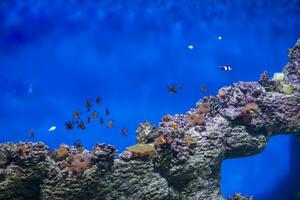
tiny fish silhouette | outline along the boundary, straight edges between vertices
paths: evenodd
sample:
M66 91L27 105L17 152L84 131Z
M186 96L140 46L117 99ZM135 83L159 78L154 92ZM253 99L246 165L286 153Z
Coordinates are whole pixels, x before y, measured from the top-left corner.
M30 140L31 138L35 138L36 135L33 129L30 129L29 132L29 136Z
M79 119L80 117L81 112L79 111L75 111L73 114L73 119Z
M80 140L78 140L74 143L74 147L77 149L83 149L84 146L83 145Z
M107 117L110 113L109 108L107 106L105 110L105 114Z
M66 123L65 121L65 126L67 130L73 130L74 126L73 128L73 123L71 121L67 121Z
M121 134L123 135L121 136L127 136L128 132L126 128L122 128Z
M84 122L82 120L80 121L79 122L77 125L78 128L83 130L84 129L86 128Z
M168 91L170 94L174 94L177 93L177 89L175 85L169 85L168 87Z
M102 101L102 97L97 97L96 99L96 103L97 105L101 105L103 100Z
M87 111L88 113L90 111L92 106L93 106L92 103L92 102L89 98L86 102L86 106L85 104Z
M104 125L102 124L104 124L104 119L102 115L100 118L100 124Z
M204 93L206 92L206 86L207 85L203 84L201 86L201 92Z
M106 124L107 127L109 128L113 128L113 120L109 120Z
M184 85L183 83L180 83L178 86L179 89L182 89Z
M93 115L91 116L93 120L97 118L99 114L97 111L95 111L91 114Z
M91 123L93 119L92 116L88 116L88 118L87 122L90 123Z

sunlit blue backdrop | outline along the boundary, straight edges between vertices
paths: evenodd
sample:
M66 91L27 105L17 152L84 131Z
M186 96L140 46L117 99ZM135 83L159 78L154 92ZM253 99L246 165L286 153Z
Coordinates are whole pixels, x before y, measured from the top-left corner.
M76 140L80 140L88 149L100 142L111 143L121 151L126 147L135 143L135 130L140 122L148 120L155 124L167 113L184 113L205 95L216 94L219 87L241 80L254 82L265 69L271 74L281 70L287 61L287 49L293 46L300 34L300 2L296 0L248 0L172 1L157 0L149 1L125 1L117 0L91 1L69 0L65 1L43 0L2 0L0 6L0 142L15 141L42 141L54 148L63 143L72 145ZM227 196L237 192L252 194L259 200L273 199L271 200L294 199L299 185L300 176L294 166L299 166L299 158L293 153L299 150L300 144L294 137L280 136L271 140L265 151L260 155L252 157L225 161L222 170L222 194ZM108 129L96 121L88 125L85 131L75 130L70 132L65 130L64 123L72 117L72 113L79 108L83 110L87 98L94 98L98 96L103 97L103 105L97 108L103 113L105 106L109 107L111 114L107 119L114 119L114 129ZM177 84L184 83L184 89L173 95L168 93L166 87L170 84ZM227 73L218 69L218 65L231 65L234 71ZM30 139L27 132L31 128L36 132L36 138ZM207 85L207 94L202 94L200 90L201 83ZM125 126L128 130L128 137L122 137L120 131ZM57 126L56 132L47 132L50 126ZM188 45L193 45L194 49L189 49Z

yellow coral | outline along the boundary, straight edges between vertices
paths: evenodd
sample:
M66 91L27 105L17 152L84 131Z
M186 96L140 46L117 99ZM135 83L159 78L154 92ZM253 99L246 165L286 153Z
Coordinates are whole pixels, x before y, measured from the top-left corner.
M133 156L137 158L142 158L151 157L155 155L156 154L156 150L155 149L152 145L146 144L138 144L131 146L126 149L131 152L132 154L133 152Z
M177 124L178 123L172 122L171 121L171 125L174 129L178 129L179 128Z

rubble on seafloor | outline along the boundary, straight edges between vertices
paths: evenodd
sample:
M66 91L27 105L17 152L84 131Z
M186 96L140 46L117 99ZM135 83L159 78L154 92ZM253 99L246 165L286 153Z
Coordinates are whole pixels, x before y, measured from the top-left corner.
M115 147L105 144L98 144L90 151L72 146L62 145L57 150L52 151L44 144L40 142L36 143L25 142L0 144L0 199L35 199L50 200L77 199L112 200L223 200L220 190L221 172L221 164L224 159L247 156L259 153L263 150L271 136L276 134L299 133L300 128L300 39L289 52L289 61L282 72L276 74L272 80L265 71L258 82L240 82L220 89L217 96L206 97L199 101L194 108L184 114L165 115L156 127L149 122L140 123L136 133L137 145L128 148L117 157ZM246 197L239 194L227 199L250 199L253 197Z

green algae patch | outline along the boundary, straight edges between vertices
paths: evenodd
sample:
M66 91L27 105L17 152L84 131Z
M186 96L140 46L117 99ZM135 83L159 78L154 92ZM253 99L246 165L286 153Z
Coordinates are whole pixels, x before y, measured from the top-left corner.
M156 153L156 151L153 145L145 144L138 144L131 146L126 149L131 152L132 154L133 152L133 156L137 158L142 158L153 157Z
M288 95L293 93L294 89L292 85L290 84L284 84L286 83L282 84L282 89L284 93Z

